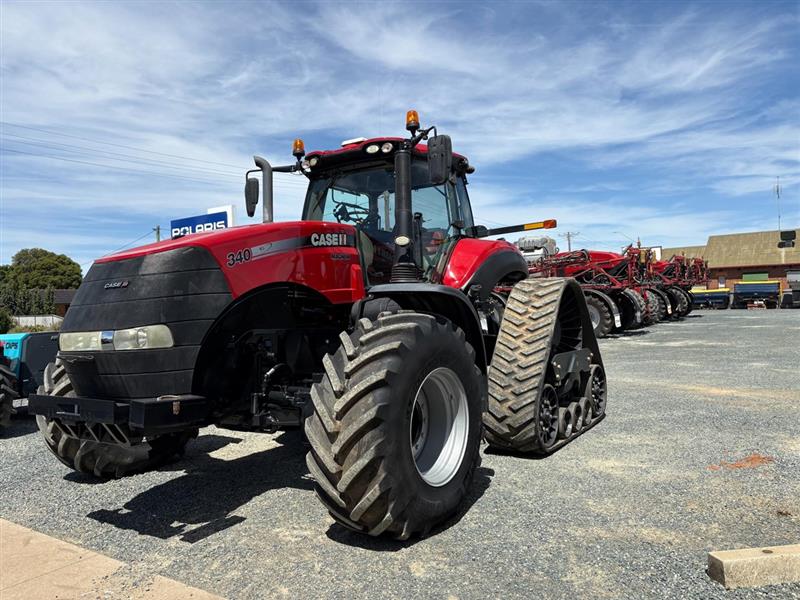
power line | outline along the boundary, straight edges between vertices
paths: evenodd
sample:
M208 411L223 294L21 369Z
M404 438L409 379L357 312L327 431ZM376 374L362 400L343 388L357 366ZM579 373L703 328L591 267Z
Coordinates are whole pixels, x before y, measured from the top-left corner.
M208 179L201 179L186 177L178 175L158 172L154 171L146 171L98 163L67 158L58 156L32 153L3 147L2 151L7 152L57 160L100 167L110 169L129 172L138 174L158 176L185 180L203 183L219 183L221 182Z
M209 161L193 157L189 157L159 152L122 144L115 143L63 133L56 131L33 127L18 124L0 120L0 124L36 131L49 134L72 138L84 141L129 149L168 157L185 159L197 162L203 162L209 164L214 164L220 166L226 166L230 167L241 168L240 165L235 165L213 161Z
M177 163L139 157L134 155L114 152L103 149L89 148L90 147L55 142L6 133L2 133L1 136L19 138L19 140L8 140L15 143L37 146L77 154L81 154L69 149L72 148L99 155L105 158L107 155L123 157L130 162L139 162L145 164L150 164L173 169L190 170L223 175L238 178L240 176L231 171L224 171L212 169L205 169L197 167L185 166ZM113 158L109 158L109 160L118 160Z
M143 174L169 177L201 182L220 183L214 180L195 178L149 170L140 170L117 166L73 159L55 155L39 154L17 150L4 146L1 150L15 153L48 158L96 166L100 166L111 169L123 170ZM125 162L131 162L147 166L151 163L162 168L168 168L180 171L187 170L196 171L200 174L206 173L210 175L228 178L232 180L242 178L233 174L179 166L161 165L156 161L134 158L134 160L126 160ZM275 184L305 190L306 184L300 181L294 181L279 177ZM83 154L66 150L52 146L30 142L19 142L15 140L10 140L17 143L44 147L62 152L70 152L83 158ZM99 155L98 158L112 161L123 162L121 159ZM106 151L98 150L98 154ZM95 158L92 154L88 158Z

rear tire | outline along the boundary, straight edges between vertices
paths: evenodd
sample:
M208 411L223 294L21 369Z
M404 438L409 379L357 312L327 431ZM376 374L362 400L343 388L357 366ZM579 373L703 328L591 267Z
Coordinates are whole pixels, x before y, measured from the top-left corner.
M103 479L117 478L127 474L141 472L160 466L175 457L183 455L187 442L197 436L197 429L146 438L140 443L132 445L123 445L116 443L103 443L80 439L66 435L66 430L58 421L48 419L41 415L36 415L36 422L47 447L59 461L71 469ZM44 381L36 393L44 395L71 397L75 396L70 379L60 359L53 363L49 363L44 372Z
M17 390L17 380L15 375L9 368L4 365L0 364L0 429L10 426L11 417L15 412L13 406L13 401L19 397Z
M667 308L667 304L668 300L665 300L662 294L658 293L654 293L658 304L658 308L659 322L668 320L669 314Z
M645 325L652 325L659 322L659 304L657 296L654 292L648 290L645 292L646 312L644 319Z
M603 338L613 329L614 325L612 314L606 303L596 296L590 295L586 295L586 301L587 307L594 331L597 338Z
M394 314L382 313L375 322L361 318L352 334L341 333L342 346L333 354L322 359L325 371L322 381L312 387L313 414L305 421L305 432L311 447L306 463L316 482L317 494L333 518L345 527L374 536L386 533L400 540L424 533L456 512L470 487L479 458L483 384L472 347L466 341L464 332L443 318L404 310Z

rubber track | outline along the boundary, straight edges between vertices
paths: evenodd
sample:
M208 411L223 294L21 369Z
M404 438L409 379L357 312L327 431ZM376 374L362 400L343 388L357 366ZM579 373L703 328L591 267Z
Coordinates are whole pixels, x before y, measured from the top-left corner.
M524 280L515 285L509 296L488 375L488 410L484 415L484 434L488 443L497 448L522 452L543 452L536 435L536 402L540 395L544 382L554 328L566 283L563 278L549 278L540 281Z
M10 425L11 416L14 414L13 401L20 396L16 391L17 381L16 377L12 371L4 365L0 365L0 428L7 427Z

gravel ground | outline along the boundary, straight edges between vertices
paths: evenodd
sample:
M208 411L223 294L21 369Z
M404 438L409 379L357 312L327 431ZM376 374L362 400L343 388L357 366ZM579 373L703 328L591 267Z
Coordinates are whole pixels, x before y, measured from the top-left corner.
M334 524L316 500L304 462L304 446L297 432L272 436L205 429L182 460L159 471L99 484L63 468L47 451L29 422L19 422L0 436L0 516L130 563L131 582L155 572L231 598L294 597L383 597L480 598L486 597L607 598L800 598L800 584L727 592L705 575L707 550L800 543L800 311L709 311L601 342L609 381L608 419L552 456L542 460L485 454L465 513L424 540L403 544L355 535ZM740 460L755 454L768 458L735 465Z

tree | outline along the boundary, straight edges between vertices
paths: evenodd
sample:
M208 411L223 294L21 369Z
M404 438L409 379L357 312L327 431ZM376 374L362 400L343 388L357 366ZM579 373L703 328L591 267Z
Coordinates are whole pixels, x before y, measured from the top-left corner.
M0 306L0 334L6 333L13 325L13 323L10 312L3 306Z
M6 274L4 283L13 282L23 289L44 289L52 287L58 289L76 289L82 281L82 272L79 264L63 254L58 254L39 248L31 249L22 249L13 256L11 266Z

